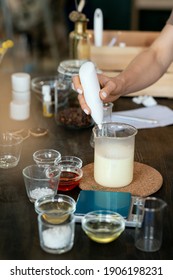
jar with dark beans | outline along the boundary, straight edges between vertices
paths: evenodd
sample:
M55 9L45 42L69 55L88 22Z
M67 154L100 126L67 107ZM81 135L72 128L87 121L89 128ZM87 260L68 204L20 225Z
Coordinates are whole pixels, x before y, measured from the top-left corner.
M62 110L59 112L57 120L59 124L66 126L70 128L77 128L75 129L90 127L93 123L93 122L90 115L86 115L80 108L75 108L75 107L73 108L69 108Z
M91 126L94 124L93 120L90 115L86 115L82 110L79 104L78 98L78 93L72 89L71 85L72 83L72 76L76 74L78 74L80 67L84 61L76 60L68 60L70 61L65 61L61 62L58 68L58 79L55 88L55 119L58 125L62 125L62 126L74 129L86 128Z

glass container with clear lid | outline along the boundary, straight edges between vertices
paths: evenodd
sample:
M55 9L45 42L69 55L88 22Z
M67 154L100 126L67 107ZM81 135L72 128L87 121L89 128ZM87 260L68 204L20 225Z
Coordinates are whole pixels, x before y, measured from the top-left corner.
M93 125L93 121L90 115L86 115L82 110L79 104L78 97L78 93L72 89L71 85L72 83L72 76L78 74L80 67L87 60L65 60L60 63L58 67L58 76L57 80L55 84L55 119L58 125L61 125L68 128L78 129L85 128L89 127Z

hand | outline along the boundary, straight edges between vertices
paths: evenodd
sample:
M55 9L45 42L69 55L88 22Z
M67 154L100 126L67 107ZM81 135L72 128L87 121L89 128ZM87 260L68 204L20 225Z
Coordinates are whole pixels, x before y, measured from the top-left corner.
M112 102L119 98L120 96L121 95L116 92L117 90L116 78L111 78L101 74L98 74L99 84L100 82L101 89L99 94L101 99L104 103L108 102ZM77 75L78 76L73 76L73 82L74 88L79 94L78 93L78 98L80 105L82 109L86 114L90 114L91 112L91 111L86 102L84 97L83 92L82 85L81 85L79 76Z

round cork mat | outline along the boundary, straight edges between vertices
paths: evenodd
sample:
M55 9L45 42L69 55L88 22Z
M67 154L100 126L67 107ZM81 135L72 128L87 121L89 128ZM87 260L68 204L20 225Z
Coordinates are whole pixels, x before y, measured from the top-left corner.
M138 196L147 196L152 194L159 190L161 188L163 181L163 179L160 173L155 169L147 165L141 163L135 162L134 165L134 175L132 183L124 187L118 188L116 188L104 187L95 182L94 177L94 163L91 163L83 167L83 177L80 183L80 188L83 190L99 190L103 191L122 192L129 192L133 195Z

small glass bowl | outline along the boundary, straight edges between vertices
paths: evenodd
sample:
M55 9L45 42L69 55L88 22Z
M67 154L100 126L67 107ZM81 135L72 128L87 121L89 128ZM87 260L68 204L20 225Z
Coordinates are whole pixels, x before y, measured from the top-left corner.
M31 87L33 91L37 94L37 96L41 102L42 100L42 86L45 85L49 85L51 89L51 94L53 97L54 93L56 82L58 79L58 77L56 76L43 76L41 77L36 77L31 80Z
M82 169L77 167L69 166L60 166L62 167L57 166L60 168L61 172L60 181L59 180L58 190L63 191L69 191L73 189L79 185L81 178L82 180L83 173Z
M82 168L83 161L79 158L75 156L61 156L61 158L59 158L55 159L55 165L59 165L60 167L64 166L63 167L69 166L73 167Z
M35 202L38 199L46 195L54 196L57 192L59 182L60 178L61 170L58 166L48 166L50 167L41 166L34 164L35 165L30 165L25 167L22 171L24 181L26 190L28 197L31 202Z
M76 204L75 200L71 197L66 195L60 194L58 194L54 196L48 196L40 197L42 198L36 200L34 205L36 213L40 214L41 212L44 216L44 219L53 224L58 224L63 222L68 219L70 215L74 213L76 209Z
M82 228L88 237L92 240L98 243L108 243L113 241L117 239L125 229L125 221L123 217L119 214L115 212L107 210L98 210L96 211L90 212L85 215L82 219Z
M39 150L35 152L34 152L33 156L33 160L35 161L37 165L43 166L47 166L54 165L55 160L59 161L61 159L61 155L60 152L57 151L53 149L43 149Z

